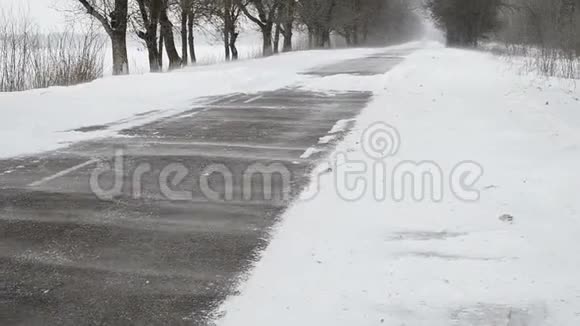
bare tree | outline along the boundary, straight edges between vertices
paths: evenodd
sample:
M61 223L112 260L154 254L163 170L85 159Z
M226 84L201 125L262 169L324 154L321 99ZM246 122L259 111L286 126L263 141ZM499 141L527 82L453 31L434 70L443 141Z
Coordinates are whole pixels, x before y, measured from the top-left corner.
M182 63L182 60L177 51L175 44L174 36L173 31L173 24L170 19L169 16L170 3L169 0L162 0L162 4L160 14L160 26L161 33L169 61L169 69L172 70L181 67Z
M187 34L188 34L187 38L188 46L190 54L190 58L192 63L196 63L197 62L197 58L195 48L194 24L195 23L197 17L196 12L194 9L190 10L188 14L187 25Z
M112 6L110 1L102 0L77 0L83 6L87 13L99 21L110 38L112 44L113 66L113 75L129 74L126 36L128 21L128 0L115 0Z
M193 0L181 0L179 1L181 13L181 46L182 52L181 56L182 60L182 65L185 66L189 63L188 46L188 20L193 16L191 13L193 9Z
M283 37L283 52L287 52L292 50L292 42L295 18L296 4L296 0L282 0L278 9L275 34L274 47L274 51L277 52L279 45L280 33Z
M319 48L326 47L330 47L330 35L332 31L332 25L333 17L337 4L337 0L322 0L318 1L300 0L297 5L298 13L301 23L305 25L308 31L309 39L309 46Z
M284 38L283 51L286 52L291 51L293 47L293 40L292 42L293 34L295 17L296 5L296 0L286 0L286 1L283 7L282 25L283 27L282 34L283 32Z
M157 72L161 71L161 60L158 45L157 33L159 24L159 20L162 7L162 0L136 0L140 14L135 16L139 18L135 28L138 36L140 38L145 42L148 52L149 64L151 72Z
M269 56L273 54L273 45L272 34L277 12L283 0L235 0L238 1L242 10L247 18L258 26L262 34L263 44L263 56Z
M179 0L179 4L181 23L181 37L182 59L183 66L189 64L189 58L191 58L191 62L195 63L197 61L194 42L195 38L194 33L194 27L199 25L200 21L204 19L209 19L212 13L212 10L215 5L214 0Z
M227 34L228 34L228 42L227 47L229 48L233 60L237 60L239 57L239 53L236 45L239 34L238 28L238 24L241 12L241 8L237 2L231 0L227 0L224 8L225 20L227 22L224 26Z
M215 28L223 42L225 59L228 60L237 60L239 57L239 53L237 47L237 41L239 34L239 26L241 11L240 2L236 0L214 0L209 15L207 15L207 22Z

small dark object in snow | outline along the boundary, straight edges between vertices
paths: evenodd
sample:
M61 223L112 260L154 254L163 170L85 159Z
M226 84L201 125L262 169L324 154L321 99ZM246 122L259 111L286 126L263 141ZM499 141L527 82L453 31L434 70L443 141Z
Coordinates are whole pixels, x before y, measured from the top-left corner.
M546 105L549 105L549 101L548 102L547 100Z
M512 223L514 218L512 218L514 217L508 214L505 214L501 216L500 215L499 220L500 220L507 223Z

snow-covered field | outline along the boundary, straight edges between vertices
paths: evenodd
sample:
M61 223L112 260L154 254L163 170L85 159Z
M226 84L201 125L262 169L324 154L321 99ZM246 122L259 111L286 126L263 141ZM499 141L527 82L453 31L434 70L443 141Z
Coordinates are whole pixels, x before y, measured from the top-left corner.
M196 37L195 46L197 61L197 65L203 65L220 63L225 61L225 54L221 40L216 37L215 33L211 31L196 31L195 36ZM129 69L131 74L144 74L149 72L148 54L144 43L134 35L130 35L128 39L128 49ZM260 57L262 52L261 43L261 34L249 27L244 29L239 38L237 44L240 60ZM105 50L105 59L104 64L106 76L110 76L112 72L112 59L110 45ZM305 40L301 35L297 35L295 41L297 46L301 45ZM181 45L176 34L176 48L181 55ZM168 58L164 52L164 66L166 70L168 66Z
M438 48L416 51L402 64L384 76L366 77L339 76L325 78L308 84L319 89L372 89L377 97L358 119L356 129L338 148L336 154L320 177L320 191L314 199L296 203L286 214L274 233L272 242L246 280L240 283L240 295L231 297L222 308L218 325L443 325L578 325L580 320L580 250L577 241L580 230L580 204L576 187L580 185L580 91L573 89L573 83L561 80L536 80L519 74L502 60L479 52ZM427 200L417 201L408 196L398 203L391 192L392 173L380 181L371 167L377 162L362 150L369 128L376 128L377 121L387 123L398 130L401 145L395 155L379 161L390 171L404 161L416 162L431 161L440 167L443 177L443 199L438 203ZM369 187L358 201L342 200L344 188L338 172L345 167L355 168L363 162L368 172L357 175L369 185L386 185L386 199L378 201ZM454 194L448 182L457 164L468 160L478 164L466 167L485 169L480 179L458 179L479 193L478 201L465 201L471 193ZM348 162L336 161L338 154L347 155ZM394 143L374 143L380 148Z
M134 42L128 49L129 65L130 74L144 74L149 72L148 55L144 46ZM225 54L222 46L211 43L205 43L196 46L196 55L198 60L198 64L202 65L219 63L224 61ZM249 59L259 57L261 53L261 46L251 43L240 44L239 49L240 53L240 59ZM109 76L112 72L112 59L110 54L111 50L107 47L105 54L105 59L104 63L105 71L105 75ZM166 55L164 53L164 66L166 70L168 66L168 60Z

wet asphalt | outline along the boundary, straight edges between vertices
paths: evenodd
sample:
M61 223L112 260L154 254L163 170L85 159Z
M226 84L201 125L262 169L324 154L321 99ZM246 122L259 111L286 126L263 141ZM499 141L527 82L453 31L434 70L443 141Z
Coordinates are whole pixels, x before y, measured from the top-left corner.
M123 130L115 137L73 144L59 150L22 157L0 160L0 325L207 325L212 317L212 313L227 296L234 293L236 281L256 258L257 253L267 245L270 229L292 201L308 183L308 175L318 161L328 154L353 125L353 120L373 97L371 92L344 92L322 93L289 87L280 90L248 94L239 93L207 99L190 110L140 126ZM303 73L318 77L340 74L370 75L383 74L402 61L402 53L392 52L321 67ZM348 128L333 135L333 142L319 143L339 120L349 120ZM84 126L75 132L92 132L108 128L112 125ZM318 150L313 156L303 155L311 147Z

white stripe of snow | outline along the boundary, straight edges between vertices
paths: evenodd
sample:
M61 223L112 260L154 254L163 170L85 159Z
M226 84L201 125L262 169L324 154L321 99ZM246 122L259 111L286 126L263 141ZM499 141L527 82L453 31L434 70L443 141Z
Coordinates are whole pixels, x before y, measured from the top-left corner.
M314 147L310 147L299 157L302 159L307 159L311 157L313 155L317 153L321 152L321 150Z
M43 184L56 179L60 177L62 177L66 175L82 168L90 165L99 162L99 159L92 159L83 163L72 167L45 178L39 180L28 185L31 187L37 187Z

